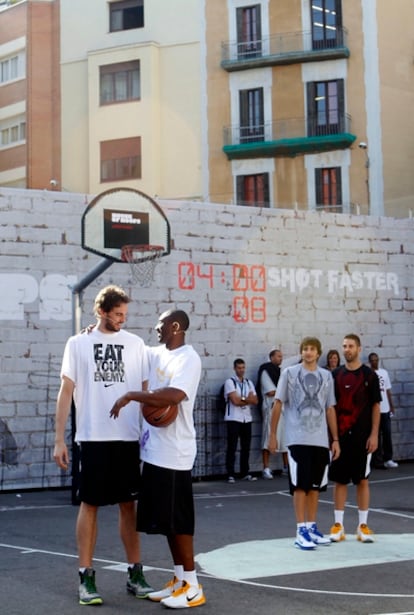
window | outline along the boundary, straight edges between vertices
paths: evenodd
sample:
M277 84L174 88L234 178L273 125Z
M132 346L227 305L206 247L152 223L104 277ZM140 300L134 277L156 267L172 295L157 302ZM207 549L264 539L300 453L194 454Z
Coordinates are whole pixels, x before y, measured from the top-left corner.
M141 137L133 137L129 138L105 141L100 143L101 171L101 182L107 182L116 180L137 179L141 178Z
M5 60L1 62L1 82L6 82L10 80L9 74L10 72L10 62L9 60Z
M249 90L241 90L239 93L240 117L240 143L256 142L264 140L264 115L263 92L263 87Z
M261 10L260 5L253 5L251 6L238 8L236 13L237 25L237 40L238 58L240 59L260 56L262 48L261 19Z
M21 54L9 58L3 59L0 63L0 83L5 83L9 81L15 80L24 76L24 57L23 52Z
M121 1L109 3L110 17L110 32L120 31L144 27L144 0L123 0Z
M10 59L10 80L17 79L18 75L18 57L16 56L11 58Z
M269 174L266 173L259 174L238 176L236 179L237 195L237 204L245 206L269 207Z
M100 66L100 104L102 105L125 101L140 99L140 61L129 62Z
M22 121L23 122L16 122L16 118L14 118L15 123L11 124L9 119L9 125L4 126L4 122L0 129L0 147L19 145L25 141L26 123Z
M316 203L316 209L336 213L341 213L342 209L341 167L335 167L333 168L319 168L315 169Z
M311 0L312 41L312 45L314 49L319 49L334 48L343 45L342 32L342 23L341 0Z
M344 96L344 84L343 80L333 80L335 81L317 82L312 82L307 84L308 98L308 132L309 136L321 136L341 133L345 131Z

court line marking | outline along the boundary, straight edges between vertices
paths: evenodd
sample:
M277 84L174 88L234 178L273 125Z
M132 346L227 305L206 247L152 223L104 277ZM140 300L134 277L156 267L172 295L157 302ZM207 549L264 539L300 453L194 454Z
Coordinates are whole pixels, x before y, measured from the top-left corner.
M242 490L231 493L221 493L215 492L213 488L211 493L196 493L197 486L202 482L195 482L193 486L195 490L194 494L194 498L198 500L209 499L224 499L242 497L265 497L271 495L279 495L291 497L287 488L267 491L258 493L258 492ZM32 505L0 506L0 512L34 510L66 508L73 508L73 504L67 503L68 504L44 505ZM370 479L370 485L383 483L407 481L414 479L414 475L410 476L398 477L393 477L375 480ZM378 511L387 514L394 514L398 516L400 513L393 513L379 509L370 508L370 511ZM323 503L328 503L332 505L332 501L322 500L318 500ZM333 489L334 484L328 484L328 490ZM230 486L229 489L235 488ZM278 481L278 478L273 479Z
M210 574L202 573L197 572L197 575L204 578L208 578L250 586L304 593L347 596L366 597L403 598L414 598L414 594L389 594L377 593L324 590L279 585L221 577ZM0 543L0 548L8 548L18 550L23 554L40 554L77 559L77 554L71 554L46 550L36 549L3 543ZM121 570L125 571L127 565L120 562L99 558L94 558L94 561L106 564L105 568L111 569L117 571ZM153 570L171 573L171 568L167 569L163 568L144 566L144 571Z
M390 594L359 592L325 590L278 585L238 579L234 579L198 572L199 577L210 578L255 587L259 587L303 593L360 597L401 598L414 598L414 594ZM209 494L194 494L195 499L216 499L242 497L256 497L272 495L279 495L291 497L287 490L277 490L264 493L259 493L244 491L228 494L213 493ZM45 550L35 549L28 547L22 547L0 543L0 548L9 548L18 550L23 554L39 553L49 555L77 559L78 554L69 554ZM0 512L5 512L19 510L66 508L72 507L72 503L62 505L31 506L0 507ZM105 568L116 570L125 570L126 564L94 557L94 561L106 564ZM370 484L374 484L412 480L414 476L399 477L370 480ZM405 516L399 513L370 508L370 510L388 515ZM171 569L144 566L144 570L153 570L171 573ZM414 612L409 611L405 613L390 613L387 615L414 615ZM332 501L320 500L320 502L331 505ZM356 508L356 506L347 504L346 507ZM333 485L329 485L328 489L333 488ZM408 515L409 519L414 518Z

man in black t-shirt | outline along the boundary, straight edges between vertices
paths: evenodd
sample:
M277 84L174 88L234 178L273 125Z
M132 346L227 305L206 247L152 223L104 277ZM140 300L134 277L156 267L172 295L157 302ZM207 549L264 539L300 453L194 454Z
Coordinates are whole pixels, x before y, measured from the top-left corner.
M362 364L360 359L361 347L360 338L354 334L349 334L344 337L342 348L346 364L338 368L332 373L335 383L336 409L341 455L330 465L329 478L335 483L335 522L331 529L330 538L334 543L346 539L343 521L347 492L347 485L351 482L356 485L359 522L357 529L357 539L362 542L374 542L373 533L367 525L370 493L368 480L372 455L378 447L378 438L381 394L378 377L374 371Z

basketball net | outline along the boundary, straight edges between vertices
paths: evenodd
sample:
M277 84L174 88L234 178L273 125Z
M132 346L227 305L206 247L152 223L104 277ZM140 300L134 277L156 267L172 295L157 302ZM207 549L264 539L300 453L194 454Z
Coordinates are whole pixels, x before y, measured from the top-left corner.
M159 262L164 250L163 246L144 244L146 245L126 245L122 247L121 255L122 260L129 263L131 272L132 279L135 284L139 283L141 287L149 287L154 278L155 265Z

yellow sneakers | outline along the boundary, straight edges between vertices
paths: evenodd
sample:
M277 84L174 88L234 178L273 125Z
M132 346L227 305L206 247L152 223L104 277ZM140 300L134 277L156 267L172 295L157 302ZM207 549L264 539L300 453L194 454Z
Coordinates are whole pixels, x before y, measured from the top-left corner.
M336 523L331 527L330 532L330 540L333 542L338 542L342 541L346 539L346 537L343 525L340 523Z
M362 542L365 543L372 543L374 542L374 538L372 530L365 524L360 524L357 529L357 540Z

